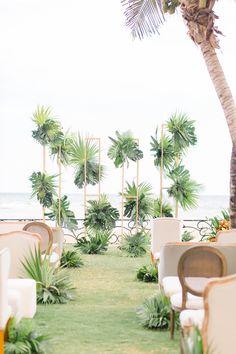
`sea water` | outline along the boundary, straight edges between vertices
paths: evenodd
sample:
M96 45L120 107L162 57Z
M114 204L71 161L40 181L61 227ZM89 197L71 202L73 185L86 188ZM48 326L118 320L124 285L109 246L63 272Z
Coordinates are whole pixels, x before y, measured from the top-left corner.
M42 218L42 208L36 198L31 198L29 193L0 193L0 219L38 219ZM200 195L197 208L186 211L182 211L180 207L179 216L183 219L194 219L205 219L216 215L220 215L222 209L227 209L229 205L229 197L221 195ZM78 194L67 194L70 202L70 209L73 210L77 218L84 218L84 199L82 193ZM121 197L118 195L111 194L107 196L113 207L121 208Z

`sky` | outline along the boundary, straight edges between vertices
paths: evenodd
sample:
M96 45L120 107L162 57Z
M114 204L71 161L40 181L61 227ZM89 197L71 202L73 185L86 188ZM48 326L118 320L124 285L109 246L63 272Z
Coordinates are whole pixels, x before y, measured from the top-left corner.
M114 137L116 129L120 132L131 130L135 138L139 139L140 147L144 152L144 158L140 163L140 181L150 182L154 191L158 193L159 175L153 164L153 158L150 152L150 136L154 134L156 127L162 125L174 112L185 112L194 120L198 139L197 145L191 148L183 162L193 178L202 184L201 194L216 194L227 195L229 191L229 170L231 143L225 119L200 51L189 38L180 14L168 17L157 36L133 41L129 30L124 24L123 10L119 0L93 0L89 1L73 0L1 0L0 5L0 159L1 166L0 181L0 192L31 192L29 177L33 171L40 171L42 166L41 158L42 148L32 139L31 132L34 127L31 117L38 105L50 106L55 116L59 119L65 130L78 131L84 136L100 137L102 144L102 161L106 168L106 177L102 184L102 193L119 193L121 186L121 174L107 158L108 136ZM236 58L235 47L236 39L235 2L230 0L222 1L217 2L216 11L220 17L217 25L224 35L220 37L221 49L217 52L234 97L236 93ZM73 170L69 169L63 172L63 191L66 193L79 191L73 185ZM131 181L136 177L136 167L134 163L126 173L126 178ZM47 167L49 173L57 173L56 166L48 158Z

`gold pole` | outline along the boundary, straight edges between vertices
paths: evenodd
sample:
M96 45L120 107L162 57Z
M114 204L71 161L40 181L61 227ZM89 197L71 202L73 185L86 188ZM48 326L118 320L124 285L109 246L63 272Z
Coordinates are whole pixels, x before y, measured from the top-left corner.
M61 183L62 185L61 176L61 171L62 173L61 168L61 146L59 146L58 155L58 162L59 178L58 195L58 213L59 211L58 220L58 224L60 224L56 226L61 226Z
M138 233L139 214L139 160L137 160L136 163L136 183L137 187L136 198L136 233ZM138 143L139 146L139 139L136 139Z
M162 217L162 212L163 196L163 144L164 128L164 124L162 124L161 127L161 153L160 170L160 217Z
M86 206L87 202L86 193L87 177L87 138L84 139L85 144L84 155L84 220L86 216ZM87 231L86 226L85 228L85 235L86 237Z
M122 194L121 209L121 236L123 237L124 220L124 165L123 163L122 170Z
M98 190L98 194L99 200L100 202L101 188L101 140L102 139L98 138L99 154L99 179Z
M179 201L175 200L175 218L178 218L179 206L178 202ZM177 156L176 159L176 166L179 166L180 162L179 156Z
M46 147L47 146L43 145L43 172L45 175L46 171ZM45 207L42 207L43 219L44 224L45 222Z

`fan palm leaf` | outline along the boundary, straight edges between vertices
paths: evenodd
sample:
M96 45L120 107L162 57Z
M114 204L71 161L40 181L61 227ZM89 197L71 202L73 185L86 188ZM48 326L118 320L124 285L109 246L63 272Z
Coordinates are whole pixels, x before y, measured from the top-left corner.
M175 152L180 155L183 153L185 153L188 147L197 143L197 138L195 132L194 121L189 119L188 115L185 113L178 113L180 114L174 113L167 122L166 124L167 128L171 135Z
M181 206L185 210L197 207L197 203L199 196L198 194L202 186L190 178L190 174L188 170L183 167L185 166L179 165L172 170L167 176L172 180L172 184L167 190L169 196L174 198Z
M61 126L59 122L52 116L51 109L48 107L40 106L42 107L37 107L37 109L33 114L32 121L36 124L37 128L37 129L32 131L32 135L34 139L44 146L49 144L53 142L57 137L61 130Z
M79 133L71 135L69 152L70 158L70 163L74 166L75 170L75 177L74 181L75 185L79 188L83 188L85 181L85 167L86 169L86 184L96 185L104 176L104 165L99 165L98 160L99 149L96 143L95 144L92 140L86 139L86 143Z
M63 132L59 132L59 134L55 137L54 141L50 144L50 155L53 159L57 158L58 163L60 157L60 163L65 166L69 165L70 163L70 152L71 142L71 138L68 132L64 134Z
M143 152L139 149L137 141L134 138L131 132L129 131L125 132L121 134L117 131L115 132L117 139L110 137L109 138L112 142L112 144L109 149L108 152L108 157L113 160L114 160L115 167L122 167L126 161L128 167L129 160L134 161L135 161L139 160L143 158Z

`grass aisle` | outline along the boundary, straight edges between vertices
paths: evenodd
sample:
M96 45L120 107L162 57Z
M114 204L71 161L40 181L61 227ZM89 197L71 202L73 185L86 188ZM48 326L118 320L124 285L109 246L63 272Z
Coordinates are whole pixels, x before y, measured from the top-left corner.
M138 322L135 311L145 298L153 294L157 290L157 285L135 281L136 270L141 266L149 262L148 258L140 258L136 259L123 257L115 250L111 250L105 255L83 255L85 265L82 269L71 270L77 291L76 300L64 305L38 306L38 312L34 322L41 332L49 334L51 338L49 348L51 354L99 354L108 353L121 354L162 353L175 354L179 353L179 342L178 337L173 341L169 341L169 332L143 329Z

